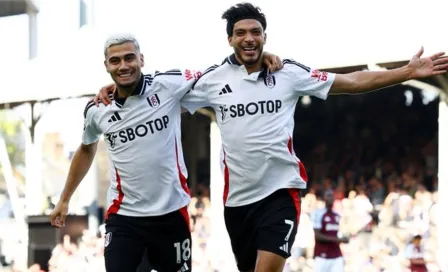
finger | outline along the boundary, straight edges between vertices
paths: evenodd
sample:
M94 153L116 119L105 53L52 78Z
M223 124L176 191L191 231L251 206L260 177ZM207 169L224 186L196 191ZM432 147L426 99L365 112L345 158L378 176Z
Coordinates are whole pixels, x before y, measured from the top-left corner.
M444 70L448 69L448 62L447 64L437 65L434 67L434 70L437 71Z
M270 64L269 63L268 68L269 73L272 73L273 71L273 66L274 65Z
M109 96L106 92L105 96L103 93L103 97L102 101L105 101L106 106L107 105L111 104L112 101L111 100L109 97Z
M277 64L278 63L282 63L282 62L281 58L277 56L276 59Z
M283 68L283 62L281 61L279 61L277 66L277 70L279 70Z
M423 55L424 51L423 45L418 52L417 51L416 57L419 58Z
M444 56L444 57L437 58L437 59L433 61L433 65L437 65L441 64L448 63L448 56Z
M51 215L50 218L50 222L52 226L55 226L56 224L56 220L55 216Z
M445 55L445 52L438 52L440 53L433 54L430 58L431 60L435 60Z
M60 218L59 216L57 219L58 225L61 227L64 227L65 225L65 221L66 215L61 214ZM59 218L59 221L58 219Z
M95 96L93 100L94 103L98 108L99 104L99 100L97 96Z
M433 75L443 75L448 72L446 71L448 70L437 70L439 71L435 71L434 70Z

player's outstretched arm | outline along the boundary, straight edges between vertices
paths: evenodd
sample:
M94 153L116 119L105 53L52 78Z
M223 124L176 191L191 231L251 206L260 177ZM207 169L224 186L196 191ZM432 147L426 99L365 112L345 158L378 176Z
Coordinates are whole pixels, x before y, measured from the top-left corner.
M448 68L448 59L443 51L426 58L420 58L423 54L423 47L413 57L407 65L396 69L385 71L362 71L345 74L337 74L330 90L330 94L354 94L367 92L387 87L393 85L398 84L411 79L416 79L439 75L446 73Z
M67 179L62 193L60 199L58 203L50 215L51 225L59 228L65 226L65 218L68 212L69 204L71 198L76 189L89 170L95 156L98 142L87 145L81 144L74 154L70 167Z

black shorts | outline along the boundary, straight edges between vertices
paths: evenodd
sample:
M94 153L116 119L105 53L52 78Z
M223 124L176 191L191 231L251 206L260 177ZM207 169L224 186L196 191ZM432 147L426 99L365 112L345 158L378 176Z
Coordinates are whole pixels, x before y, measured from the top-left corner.
M239 271L246 271L255 268L257 254L257 250L261 250L271 252L286 258L290 257L290 251L296 236L300 213L300 191L297 189L281 189L259 201L248 205L237 207L224 207L224 214L226 227L230 237L232 249L235 256Z
M106 221L105 253L105 263L107 272L136 272L137 268L142 260L143 255L145 252L150 266L159 272L187 271L191 271L191 266L192 244L188 213L186 207L182 209L162 216L146 217L132 217L115 214L111 214Z

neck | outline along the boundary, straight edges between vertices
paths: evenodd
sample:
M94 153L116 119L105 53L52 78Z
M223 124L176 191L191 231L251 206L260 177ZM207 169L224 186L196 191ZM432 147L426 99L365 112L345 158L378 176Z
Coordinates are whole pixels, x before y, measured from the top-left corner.
M135 90L139 85L139 84L142 80L142 75L140 75L139 80L138 80L133 84L129 86L121 86L117 85L116 89L118 98L126 98L132 95Z
M132 85L134 86L126 87L120 87L118 85L116 90L117 92L117 97L122 98L126 98L130 96L133 92L136 86L137 85Z

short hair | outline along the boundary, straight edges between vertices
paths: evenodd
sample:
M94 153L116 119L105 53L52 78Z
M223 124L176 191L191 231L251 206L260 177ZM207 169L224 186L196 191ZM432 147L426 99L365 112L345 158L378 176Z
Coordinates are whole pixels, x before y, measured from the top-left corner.
M267 26L266 18L264 13L262 13L260 8L253 5L249 3L240 3L231 7L223 13L222 18L227 21L227 27L226 29L228 36L232 36L235 23L241 20L248 19L253 19L259 21L263 28L263 31L265 31Z
M133 35L129 34L115 34L110 36L109 37L105 42L104 47L104 53L105 57L107 55L107 51L110 47L130 42L133 43L133 44L137 51L140 51L140 47L138 42L136 38Z

